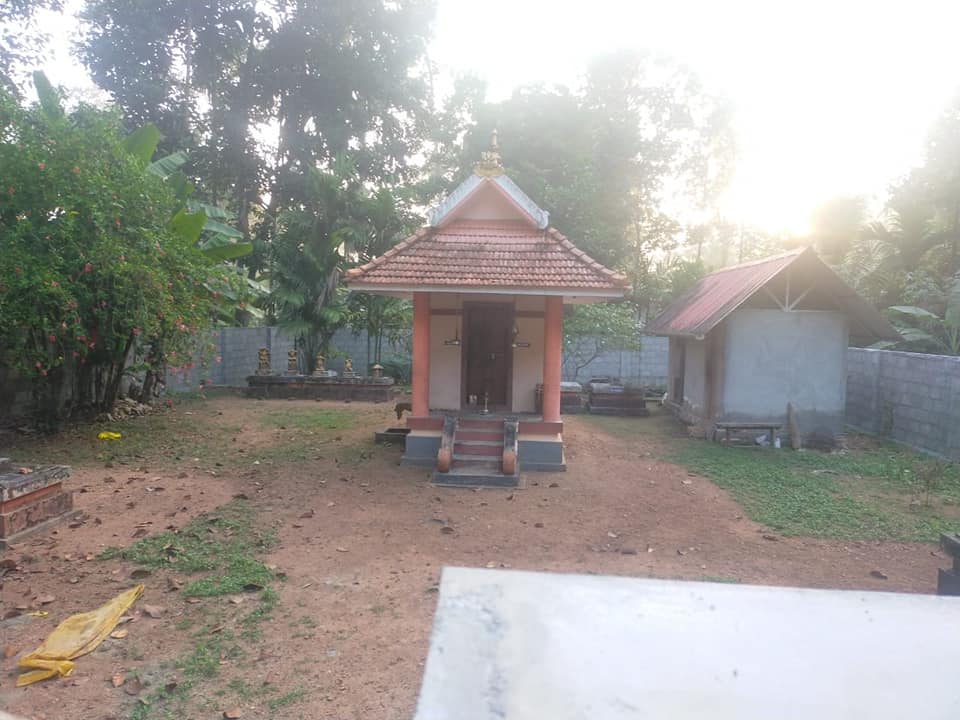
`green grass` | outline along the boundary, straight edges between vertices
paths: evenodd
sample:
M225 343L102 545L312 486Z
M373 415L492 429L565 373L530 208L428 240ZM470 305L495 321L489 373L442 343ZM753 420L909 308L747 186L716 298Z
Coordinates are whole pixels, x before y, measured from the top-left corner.
M205 576L189 582L181 591L188 596L208 597L265 588L273 578L273 573L256 557L276 544L274 532L256 526L253 508L248 501L236 499L211 512L199 516L179 530L170 530L146 537L125 548L111 547L101 552L100 559L121 558L150 569L165 568L188 573L207 572Z
M318 454L318 447L337 440L338 432L354 429L376 412L367 406L355 405L334 408L301 404L276 406L260 402L229 398L231 405L223 402L212 403L199 394L172 398L172 407L153 414L116 421L78 424L55 436L20 438L8 451L22 462L52 462L74 465L145 466L158 469L197 463L206 470L221 467L218 472L255 461L296 462L312 459ZM238 453L237 439L242 437L243 428L229 412L232 404L254 414L253 421L260 427L282 429L267 445L260 445L246 453ZM121 433L119 440L97 440L97 434L104 430Z
M238 617L239 610L230 605L218 609L202 608L194 612L206 613L202 622L180 620L176 628L183 633L196 626L189 648L172 663L176 676L167 673L151 685L152 689L137 699L130 716L135 720L184 717L190 701L201 698L200 686L220 676L223 660L240 661L262 636L261 624L271 617L279 602L279 596L270 584L277 576L259 560L259 555L273 546L276 540L273 532L258 525L254 510L248 501L236 499L212 512L199 516L179 531L167 531L141 539L126 548L109 548L100 555L102 559L123 558L143 567L204 574L184 585L181 591L186 596L207 597L259 590L257 606L245 615ZM242 680L235 678L226 684L242 701L250 698L237 689L248 687ZM240 632L239 638L229 626L235 626ZM282 703L288 704L300 696L291 697ZM164 670L164 663L159 663L157 673ZM227 695L221 686L217 692Z
M357 412L343 408L313 408L296 406L266 411L259 418L259 423L264 427L272 427L302 430L336 430L353 428L357 419Z
M306 693L305 689L300 686L282 695L267 701L268 708L273 712L287 706L293 704L302 700Z
M200 396L176 399L172 407L153 414L114 421L84 423L73 426L54 436L22 438L9 451L24 461L54 462L77 466L97 464L169 467L198 458L208 461L230 461L236 454L232 439L241 430L240 426L227 421L208 405ZM118 432L123 436L116 440L98 440L97 435L102 431Z
M709 478L731 493L750 518L782 534L845 539L880 539L936 542L941 532L956 531L960 524L960 465L947 463L894 444L868 441L856 443L857 449L831 453L726 446L687 437L685 431L671 417L656 415L645 419L589 418L589 422L616 435L648 438L660 447L653 453Z

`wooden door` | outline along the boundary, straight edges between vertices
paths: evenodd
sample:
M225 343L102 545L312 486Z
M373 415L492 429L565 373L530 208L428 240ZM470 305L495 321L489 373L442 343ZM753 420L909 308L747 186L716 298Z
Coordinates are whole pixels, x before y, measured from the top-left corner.
M513 305L494 303L476 303L464 305L464 377L462 405L468 408L471 395L476 397L478 408L483 407L484 395L488 397L488 408L493 409L509 410L510 404L509 399L512 364L512 345Z

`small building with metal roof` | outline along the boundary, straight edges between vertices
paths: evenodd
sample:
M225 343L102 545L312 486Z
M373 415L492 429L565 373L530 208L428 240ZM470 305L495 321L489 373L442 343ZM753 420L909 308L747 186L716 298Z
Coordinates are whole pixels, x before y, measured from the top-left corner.
M725 268L704 277L668 307L647 328L650 333L670 337L668 398L684 420L699 425L709 438L718 423L786 423L787 405L791 403L801 436L837 434L842 428L845 414L848 346L899 339L897 332L881 313L864 300L809 248L802 248L757 261Z

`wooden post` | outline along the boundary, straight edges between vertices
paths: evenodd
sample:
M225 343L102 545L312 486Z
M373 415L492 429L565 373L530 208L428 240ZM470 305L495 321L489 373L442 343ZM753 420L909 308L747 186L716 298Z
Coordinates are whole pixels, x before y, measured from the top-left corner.
M424 417L429 415L429 373L430 351L430 294L425 292L415 292L413 298L413 345L411 374L412 386L412 402L411 417Z
M562 304L563 300L561 296L546 296L543 357L544 361L543 372L543 389L542 414L544 422L560 422L560 394L562 351Z

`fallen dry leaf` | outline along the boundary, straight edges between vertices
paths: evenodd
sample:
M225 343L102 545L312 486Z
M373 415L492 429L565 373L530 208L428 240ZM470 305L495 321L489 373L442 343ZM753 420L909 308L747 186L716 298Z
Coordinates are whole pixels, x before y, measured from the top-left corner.
M115 688L122 686L125 682L125 676L120 672L114 674L111 678L111 683Z
M239 605L245 601L245 597L241 596L234 595L229 597L229 601L230 603Z
M142 606L143 613L150 617L155 619L160 618L164 614L166 610L164 607L160 606L146 604Z
M110 633L110 637L114 639L121 639L125 638L128 634L129 630L126 628L119 628Z
M4 648L3 656L6 660L14 656L18 651L17 647L12 646L8 646Z
M143 688L143 683L138 677L134 677L129 682L124 683L124 689L127 694L133 696L139 695Z
M41 605L53 603L56 599L54 595L45 594L47 595L42 595L37 598L38 601Z
M239 707L235 707L223 711L223 717L229 720L236 720L242 717L242 712Z
M337 547L335 548L337 552L344 552L344 553L348 552L348 549L346 548L341 547Z

